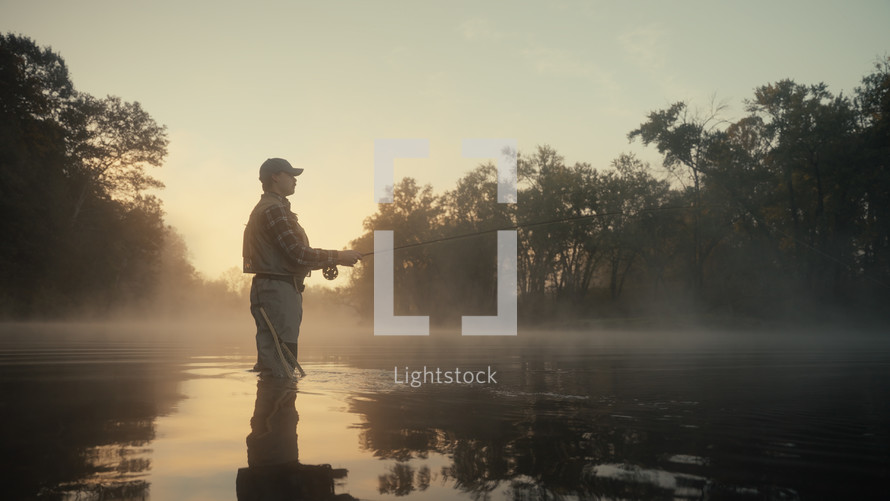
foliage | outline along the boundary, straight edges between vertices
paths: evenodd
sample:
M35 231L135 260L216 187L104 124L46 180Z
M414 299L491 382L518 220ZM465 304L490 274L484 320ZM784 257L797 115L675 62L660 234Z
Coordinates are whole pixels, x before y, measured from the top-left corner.
M650 113L627 137L658 148L663 164L654 167L626 153L602 169L580 161L570 165L549 145L515 155L520 183L517 204L498 204L496 166L486 162L462 177L452 190L439 194L409 178L394 186L394 203L383 205L363 222L365 233L352 243L357 250L371 252L374 231L392 230L396 247L396 315L429 315L438 323L457 323L462 315L494 315L497 307L496 230L517 230L519 313L529 321L635 315L707 314L767 318L786 316L819 319L838 313L881 316L890 297L890 59L880 60L851 96L833 95L824 84L802 85L788 79L760 86L746 103L746 115L733 122L722 119L720 105L698 114L684 101ZM163 164L168 144L166 131L137 103L110 96L100 99L75 90L62 57L23 36L0 35L0 211L0 315L19 317L67 314L87 306L100 315L117 307L147 305L169 313L184 313L196 305L243 305L246 284L236 269L216 281L203 281L188 260L184 240L164 222L161 201L150 192L163 186L148 170ZM367 318L373 313L373 256L353 271L344 299Z
M41 48L28 38L9 34L0 36L0 205L3 215L0 228L5 237L1 246L0 312L10 316L57 315L87 306L98 314L117 305L148 299L155 290L163 244L169 233L164 224L160 201L147 190L163 186L146 172L146 167L161 165L167 152L166 132L137 103L110 96L101 100L73 89L64 60L49 48Z
M455 188L436 198L429 187L419 190L410 178L396 187L396 201L365 221L366 232L354 245L371 249L374 229L394 229L396 244L422 244L396 255L397 314L421 314L452 323L462 315L491 315L496 313L495 229L517 229L519 238L518 270L520 313L528 319L551 320L570 314L586 317L686 313L768 318L783 316L818 319L842 312L882 316L890 289L890 60L879 62L852 98L830 93L824 84L805 86L786 79L757 88L747 104L747 115L733 123L721 118L722 107L715 106L706 114L693 113L684 101L653 112L628 137L656 147L664 159L659 170L626 153L601 170L583 162L570 165L550 146L540 146L531 154L516 154L521 184L517 204L496 204L496 167L485 163L459 180ZM367 263L354 277L348 290L355 298L371 296L373 276Z

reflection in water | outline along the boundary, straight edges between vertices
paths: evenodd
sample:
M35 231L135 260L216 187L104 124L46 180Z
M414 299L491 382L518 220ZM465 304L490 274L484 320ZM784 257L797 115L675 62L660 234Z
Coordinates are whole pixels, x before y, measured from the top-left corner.
M500 344L467 348L467 339L437 349L400 351L386 345L334 363L307 364L311 376L299 381L299 416L296 387L279 381L255 382L252 352L221 356L164 349L58 348L0 350L0 435L5 450L1 499L185 500L332 499L347 486L328 465L302 465L299 459L350 469L350 493L363 499L508 500L653 499L770 500L821 499L888 499L890 460L890 341L852 346L850 339L817 349L799 342L788 348L741 343L711 348L656 349L604 345L516 344L508 351ZM424 386L417 389L393 383L392 365L460 367L497 365L498 385ZM244 438L250 423L246 469ZM231 486L237 470L237 493Z
M150 468L151 441L155 439L155 421L157 416L169 412L182 397L176 392L175 354L142 349L104 345L101 349L58 348L33 350L17 349L0 351L0 392L3 410L0 414L0 438L5 449L3 499L93 499L142 500L148 497L147 475Z
M298 440L296 430L299 417L295 407L297 392L296 385L289 380L271 378L257 382L257 394L254 413L250 423L252 432L247 436L248 463L249 467L261 467L298 461Z
M389 473L384 475L379 475L379 483L378 492L382 494L392 494L398 496L404 496L416 491L424 491L429 487L431 479L431 471L428 466L423 466L416 471L410 464L400 462L390 467Z
M499 386L406 388L358 394L350 399L350 411L362 417L360 445L376 457L394 462L379 480L379 493L403 497L428 488L431 477L475 499L785 499L887 499L878 493L887 492L887 402L886 355L866 353L715 353L585 357L524 353L516 365L499 367L502 382ZM434 458L447 460L445 466L420 474Z
M295 383L285 379L267 378L257 382L257 393L254 413L250 421L251 431L246 440L247 444L248 467L239 469L236 482L237 497L239 501L272 501L277 500L298 501L303 500L320 501L333 500L348 501L356 499L347 494L334 495L334 479L346 478L346 470L333 470L330 465L307 465L299 463L297 427L299 417L296 407L297 388Z

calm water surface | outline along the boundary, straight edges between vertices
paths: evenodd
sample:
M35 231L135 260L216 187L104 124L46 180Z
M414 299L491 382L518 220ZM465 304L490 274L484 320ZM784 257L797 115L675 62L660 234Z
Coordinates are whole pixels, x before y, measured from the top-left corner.
M300 358L308 375L294 386L259 383L251 371L255 355L250 348L152 346L129 344L8 341L0 347L0 372L6 499L236 500L268 498L271 491L293 489L294 470L328 464L336 491L361 499L494 500L595 499L890 499L890 347L886 339L816 336L793 339L776 335L716 334L687 343L668 333L589 335L556 340L547 336L491 339L374 339L360 346L307 348ZM426 384L416 388L396 382L393 368L423 369L496 370L496 384Z

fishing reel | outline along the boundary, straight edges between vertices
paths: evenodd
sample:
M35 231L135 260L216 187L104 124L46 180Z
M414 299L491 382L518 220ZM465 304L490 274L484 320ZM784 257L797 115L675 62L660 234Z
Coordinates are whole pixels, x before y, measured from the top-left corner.
M337 278L339 274L338 267L334 264L322 267L322 274L325 279L329 280L333 280ZM351 264L346 264L346 266L352 267L360 258L360 257ZM373 252L365 254L366 255L374 254Z
M331 265L323 268L322 273L323 277L328 280L333 280L337 278L339 274L338 269L335 265Z

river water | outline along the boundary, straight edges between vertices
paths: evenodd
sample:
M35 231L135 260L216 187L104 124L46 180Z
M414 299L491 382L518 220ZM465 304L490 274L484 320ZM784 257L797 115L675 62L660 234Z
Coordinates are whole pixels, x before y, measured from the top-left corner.
M256 357L249 346L197 345L33 340L16 336L0 344L4 499L202 500L293 499L314 470L336 493L369 500L722 499L890 499L890 338L839 333L789 335L778 330L766 333L590 332L569 335L541 332L510 338L462 338L454 335L421 339L376 338L359 343L301 346L301 362L308 375L293 385L260 381L250 370ZM469 384L453 382L457 368L480 379ZM426 384L405 384L426 366Z

